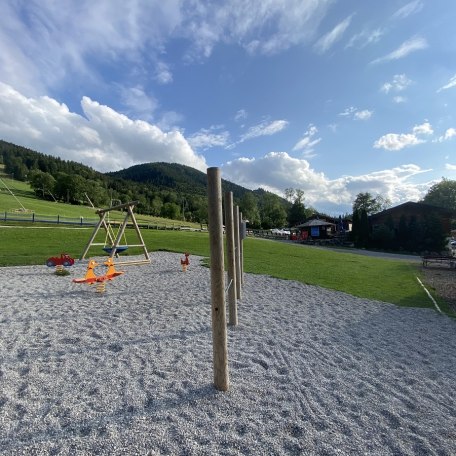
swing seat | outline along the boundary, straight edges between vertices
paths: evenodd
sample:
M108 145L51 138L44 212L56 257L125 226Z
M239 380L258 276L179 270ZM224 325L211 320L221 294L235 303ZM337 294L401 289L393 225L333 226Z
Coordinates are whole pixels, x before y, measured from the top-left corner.
M124 251L128 249L128 245L118 245L116 249L116 253L119 253ZM113 248L109 246L105 246L107 247L103 247L103 250L108 253L110 254L112 252Z

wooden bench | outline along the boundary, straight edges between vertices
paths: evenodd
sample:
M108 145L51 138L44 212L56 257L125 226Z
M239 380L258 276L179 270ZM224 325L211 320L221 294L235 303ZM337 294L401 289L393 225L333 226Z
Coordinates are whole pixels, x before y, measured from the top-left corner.
M436 264L447 265L451 268L456 268L456 257L450 256L427 255L426 255L422 257L422 263L424 267L426 267L430 264Z

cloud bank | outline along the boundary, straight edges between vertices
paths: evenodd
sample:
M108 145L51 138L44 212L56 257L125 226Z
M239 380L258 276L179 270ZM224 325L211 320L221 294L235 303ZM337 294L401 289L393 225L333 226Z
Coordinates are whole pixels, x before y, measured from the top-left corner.
M178 131L165 132L156 126L144 121L131 119L87 97L83 97L81 105L84 116L70 112L67 106L47 97L27 98L6 84L0 83L0 137L7 141L68 160L81 162L100 171L113 171L141 163L159 161L181 163L205 172L206 164L204 157L196 154L182 134Z

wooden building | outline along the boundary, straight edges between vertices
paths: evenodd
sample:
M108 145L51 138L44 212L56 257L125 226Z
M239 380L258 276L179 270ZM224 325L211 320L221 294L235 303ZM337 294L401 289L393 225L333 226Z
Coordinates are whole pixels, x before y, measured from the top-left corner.
M317 239L326 239L334 235L336 228L336 224L328 222L324 220L320 219L313 219L308 221L293 228L294 231L298 231L300 239L304 240Z
M433 215L440 219L444 232L450 235L451 231L451 220L456 217L456 214L449 210L444 208L430 205L423 203L411 202L407 202L391 208L390 208L378 213L374 214L369 217L371 227L374 229L378 226L392 223L396 229L399 225L400 219L404 216L407 222L413 217L415 217L417 221L422 221L426 216Z

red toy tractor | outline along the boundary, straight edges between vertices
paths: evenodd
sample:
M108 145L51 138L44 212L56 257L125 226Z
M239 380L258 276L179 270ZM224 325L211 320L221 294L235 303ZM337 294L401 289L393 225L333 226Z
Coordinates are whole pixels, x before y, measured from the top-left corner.
M74 264L75 260L65 253L61 253L60 257L51 257L46 260L46 265L49 267L54 267L58 265L62 265L66 267L71 266Z

